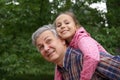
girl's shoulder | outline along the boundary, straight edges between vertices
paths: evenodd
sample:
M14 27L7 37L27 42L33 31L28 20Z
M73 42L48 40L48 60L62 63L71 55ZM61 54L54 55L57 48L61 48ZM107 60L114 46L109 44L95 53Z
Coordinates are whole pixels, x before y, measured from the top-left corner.
M76 35L75 33L74 37L81 37L86 36L90 36L90 34L83 28L85 27L81 27L76 31Z
M78 29L73 37L73 38L70 43L69 45L75 48L78 48L78 44L81 39L85 37L90 37L90 34L82 27Z

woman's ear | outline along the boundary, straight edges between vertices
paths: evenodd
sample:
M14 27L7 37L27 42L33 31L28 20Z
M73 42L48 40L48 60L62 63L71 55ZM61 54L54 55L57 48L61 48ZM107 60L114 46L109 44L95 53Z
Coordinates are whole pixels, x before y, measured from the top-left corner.
M63 45L66 45L66 41L63 39L59 39L62 41Z

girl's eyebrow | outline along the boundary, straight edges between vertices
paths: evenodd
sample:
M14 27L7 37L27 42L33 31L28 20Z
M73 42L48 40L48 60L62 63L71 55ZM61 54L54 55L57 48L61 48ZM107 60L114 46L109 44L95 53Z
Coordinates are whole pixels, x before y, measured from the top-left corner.
M55 24L57 25L56 26L60 25L62 23L59 22Z
M64 22L68 21L70 20L65 19Z
M56 22L56 24L60 24L62 22Z

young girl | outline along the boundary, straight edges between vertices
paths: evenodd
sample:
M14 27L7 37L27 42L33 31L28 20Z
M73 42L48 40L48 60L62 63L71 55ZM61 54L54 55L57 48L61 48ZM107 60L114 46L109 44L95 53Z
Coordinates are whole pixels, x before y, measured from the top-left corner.
M61 38L66 40L66 41L69 45L70 46L74 48L80 49L82 52L84 56L83 61L83 65L82 69L83 68L80 75L80 80L90 80L92 78L94 71L95 73L96 66L97 66L100 59L100 55L99 54L100 52L104 52L107 53L107 52L97 41L93 39L90 35L79 23L75 16L72 12L66 12L59 14L57 18L55 20L54 25L56 26L56 30L58 34ZM57 76L58 75L54 76L57 77Z

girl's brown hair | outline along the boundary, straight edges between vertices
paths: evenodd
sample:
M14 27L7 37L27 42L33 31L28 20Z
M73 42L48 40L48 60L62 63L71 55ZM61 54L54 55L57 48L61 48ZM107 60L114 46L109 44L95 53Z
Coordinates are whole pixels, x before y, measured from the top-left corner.
M78 28L82 26L80 24L73 12L69 11L64 11L66 12L61 12L57 17L63 14L65 14L70 16L74 19L73 20L75 23L77 27ZM56 18L53 24L56 26Z

